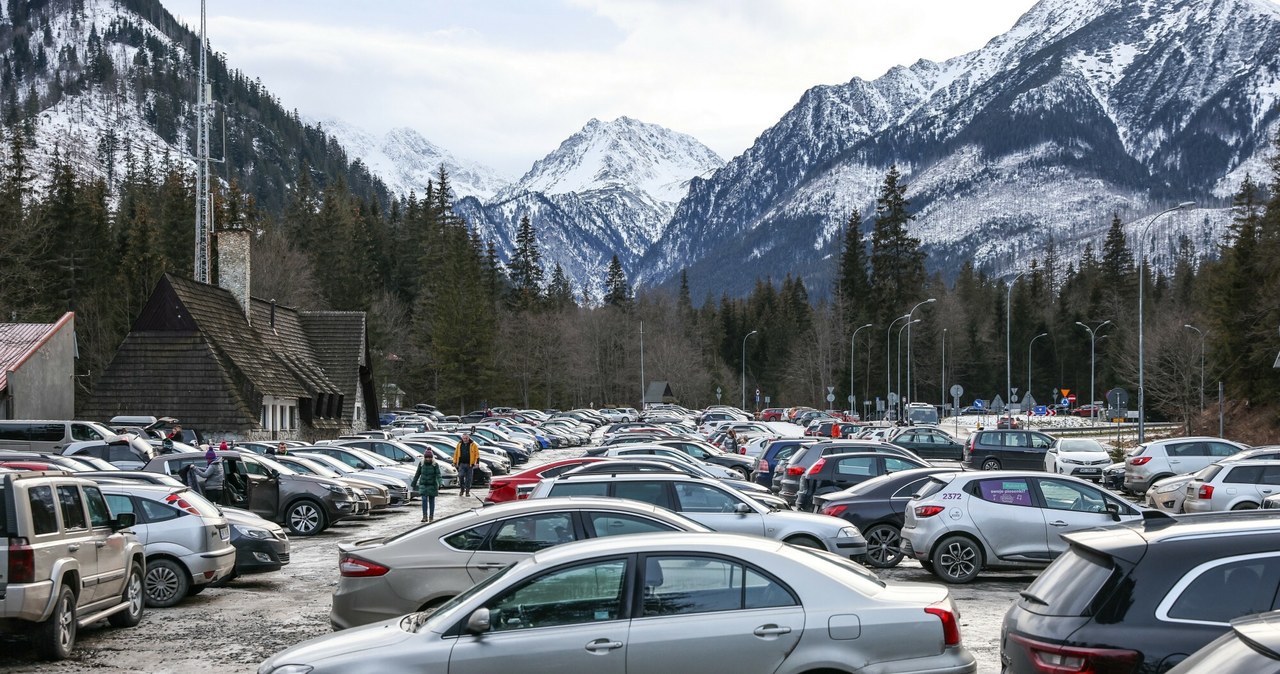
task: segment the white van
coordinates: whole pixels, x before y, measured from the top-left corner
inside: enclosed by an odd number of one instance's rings
[[[905,418],[908,423],[915,425],[935,425],[939,423],[939,415],[936,407],[931,404],[915,402],[907,404],[904,413]]]
[[[0,449],[57,453],[68,444],[78,441],[103,441],[115,437],[115,433],[98,423],[86,421],[35,420],[0,420]]]

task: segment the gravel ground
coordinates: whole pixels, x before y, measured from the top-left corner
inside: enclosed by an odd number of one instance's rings
[[[148,609],[141,624],[133,629],[113,629],[104,622],[81,630],[77,647],[71,659],[55,663],[39,662],[28,644],[18,637],[0,636],[0,672],[89,672],[210,673],[253,672],[267,656],[306,639],[330,633],[328,617],[331,593],[337,584],[337,543],[393,534],[417,525],[421,514],[416,502],[410,507],[360,521],[338,523],[319,536],[292,539],[292,562],[279,572],[242,577],[222,588],[212,588],[169,609]],[[1035,573],[985,573],[970,585],[950,587],[960,610],[963,641],[978,659],[980,674],[999,673],[999,630],[1004,611],[1035,577]],[[935,582],[935,578],[911,560],[897,568],[877,572],[886,580],[908,582]],[[452,490],[437,498],[438,516],[479,504],[476,498],[461,498]],[[552,450],[537,454],[534,463],[577,455],[580,450]],[[481,498],[485,495],[479,488],[472,493]]]

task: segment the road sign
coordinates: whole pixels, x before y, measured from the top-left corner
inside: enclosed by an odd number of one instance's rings
[[[826,396],[826,400],[829,402],[834,402],[835,398],[834,394],[830,393]]]
[[[1071,402],[1070,398],[1062,398],[1060,404],[1063,406],[1069,406]]]
[[[847,395],[847,402],[852,403],[853,403],[855,399],[853,395],[849,395],[848,397]]]
[[[1113,409],[1121,409],[1128,410],[1128,405],[1129,395],[1127,391],[1121,388],[1116,388],[1109,390],[1106,394],[1106,400]]]
[[[766,405],[770,404],[771,400],[770,396],[765,396],[764,401]]]
[[[1048,416],[1048,408],[1043,405],[1038,405],[1033,408],[1033,414],[1036,416]]]
[[[1060,390],[1062,397],[1068,397],[1070,393],[1070,389],[1064,388],[1062,388],[1058,390]]]
[[[899,396],[897,393],[891,392],[887,395],[888,404],[892,405],[896,405],[899,400]]]
[[[721,395],[722,393],[722,389],[719,387],[717,387],[716,392],[717,396]]]
[[[973,406],[975,409],[982,410],[986,409],[986,401],[981,399],[975,399],[973,402]]]
[[[1067,394],[1065,400],[1069,402],[1070,403],[1075,403],[1078,397],[1074,394],[1069,394],[1068,396]]]
[[[1278,353],[1275,363],[1273,365],[1273,369],[1280,369],[1280,353]]]
[[[757,388],[756,390],[755,388],[755,393],[756,397],[759,397],[761,394],[761,392],[759,388]]]
[[[829,394],[833,393],[835,389],[835,387],[833,386],[828,386],[827,389]]]
[[[954,384],[950,389],[950,393],[953,398],[958,398],[962,396],[964,392],[963,387],[959,384]]]
[[[877,397],[875,401],[876,409],[877,412],[885,412],[885,402],[882,398]]]

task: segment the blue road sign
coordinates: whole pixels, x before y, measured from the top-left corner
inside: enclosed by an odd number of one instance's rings
[[[976,399],[973,402],[973,407],[980,410],[986,408],[986,400]]]
[[[1042,405],[1038,405],[1033,408],[1034,414],[1037,416],[1047,416],[1048,410],[1046,406]]]

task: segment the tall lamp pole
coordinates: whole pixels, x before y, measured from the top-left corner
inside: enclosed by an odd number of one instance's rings
[[[914,400],[914,392],[911,373],[912,351],[911,347],[912,343],[911,337],[912,333],[910,327],[911,324],[918,321],[912,321],[907,324],[907,384],[906,389],[909,394],[907,399]],[[936,302],[936,298],[930,298],[917,304],[908,312],[908,316],[912,316],[915,310],[923,305]]]
[[[892,371],[890,357],[892,339],[892,330],[898,321],[909,319],[909,315],[903,315],[892,320],[886,332],[886,396],[885,401],[887,414],[889,402],[888,399],[892,389]]]
[[[742,347],[742,390],[742,410],[746,412],[745,379],[745,348],[747,340],[750,336],[758,333],[758,330],[753,330],[743,338]]]
[[[1027,273],[1028,270],[1024,270],[1016,275],[1010,280],[1007,291],[1006,306],[1006,351],[1007,371],[1006,394],[1006,409],[1012,402],[1013,396],[1011,378],[1011,293],[1018,279]]]
[[[861,330],[872,327],[871,322],[856,328],[851,337],[850,379],[850,397],[856,398],[854,383],[854,374],[856,367],[856,354],[855,350],[856,336]],[[852,401],[850,401],[850,410],[853,415],[857,413]]]
[[[947,401],[948,390],[946,380],[946,345],[948,330],[943,327],[941,345],[941,380],[942,402],[944,410],[948,408]]]
[[[1048,333],[1040,333],[1030,340],[1028,348],[1028,372],[1027,387],[1024,393],[1024,397],[1030,394],[1032,382],[1032,346],[1036,340],[1042,337],[1048,336]]]
[[[1145,394],[1144,363],[1145,359],[1144,340],[1144,296],[1147,234],[1153,224],[1163,215],[1195,205],[1194,201],[1187,201],[1165,210],[1153,216],[1143,228],[1139,242],[1140,249],[1139,270],[1138,345],[1138,416],[1139,420],[1138,429],[1138,443],[1145,442]]]
[[[644,342],[643,321],[641,321],[639,333],[640,341],[640,373],[641,395],[641,409],[644,409],[645,388],[646,388],[644,369]]]
[[[921,319],[914,319],[906,322],[898,329],[897,352],[897,387],[899,388],[898,397],[898,407],[899,411],[905,407],[904,395],[902,392],[902,334],[903,330],[909,330],[910,326],[915,323],[921,322]],[[898,414],[897,418],[901,418],[901,414]]]
[[[1076,324],[1087,330],[1090,334],[1091,348],[1091,365],[1090,396],[1089,405],[1094,405],[1096,401],[1094,388],[1095,384],[1096,358],[1095,360],[1096,337],[1095,333],[1103,327],[1111,323],[1109,319],[1092,328],[1081,322],[1077,321]],[[1090,415],[1091,420],[1097,416],[1096,408],[1091,410]]]
[[[1204,397],[1205,359],[1205,337],[1208,331],[1203,331],[1190,324],[1186,324],[1182,327],[1192,330],[1199,334],[1200,342],[1200,409],[1203,414],[1205,408]]]

